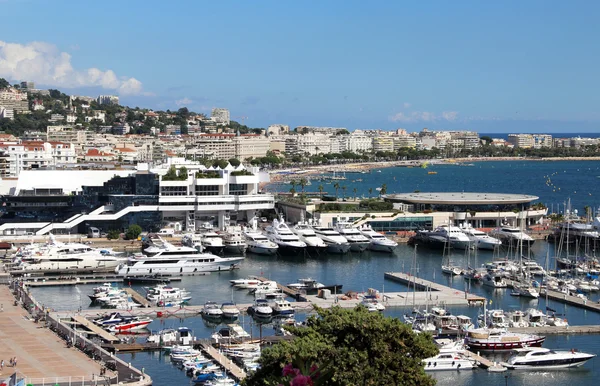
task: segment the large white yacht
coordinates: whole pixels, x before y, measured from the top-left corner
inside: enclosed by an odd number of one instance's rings
[[[468,236],[462,232],[460,228],[453,225],[443,224],[430,231],[419,231],[418,234],[423,241],[434,246],[443,246],[449,244],[451,248],[460,249],[471,249],[472,243]]]
[[[361,252],[365,251],[368,247],[370,243],[369,239],[360,233],[358,229],[348,222],[338,222],[335,227],[335,230],[339,232],[348,242],[350,245],[350,251]]]
[[[297,235],[294,234],[281,218],[280,220],[274,219],[271,226],[269,226],[265,229],[267,238],[278,245],[280,252],[285,253],[297,254],[305,251],[307,244],[299,239]]]
[[[446,343],[439,346],[439,352],[436,356],[424,359],[422,361],[426,371],[438,371],[451,370],[455,371],[464,370],[471,370],[477,367],[476,361],[465,354],[466,348],[462,342],[450,342]]]
[[[24,270],[55,270],[95,268],[110,268],[115,267],[126,261],[126,258],[115,256],[99,249],[92,248],[88,245],[77,243],[64,243],[58,242],[52,238],[51,244],[35,246],[30,247],[26,253],[17,256],[20,261],[20,268]]]
[[[491,236],[495,237],[499,239],[505,244],[515,246],[519,246],[528,247],[532,246],[535,241],[533,238],[522,231],[518,228],[507,226],[502,226],[502,227],[495,229],[490,232]]]
[[[398,244],[394,241],[389,239],[383,235],[373,230],[369,224],[364,224],[357,230],[370,241],[369,247],[368,248],[373,251],[386,252],[392,253]]]
[[[241,230],[232,228],[233,229],[228,229],[222,233],[223,239],[224,248],[224,252],[232,254],[244,254],[247,248],[247,244],[245,238],[242,234]]]
[[[246,239],[246,242],[248,247],[248,251],[256,254],[267,255],[272,255],[278,253],[279,246],[275,243],[269,240],[265,235],[254,229],[246,229],[243,233]]]
[[[469,223],[461,227],[462,232],[466,234],[469,238],[474,246],[479,249],[489,250],[493,250],[501,245],[503,243],[499,239],[492,237],[486,233],[480,230],[473,228]]]
[[[312,228],[317,236],[324,241],[327,246],[328,252],[335,253],[347,253],[350,249],[350,245],[344,236],[340,235],[340,233],[330,227],[326,227],[318,225],[313,225]]]
[[[305,222],[300,222],[291,228],[292,232],[297,235],[299,239],[305,243],[309,249],[317,251],[321,251],[326,249],[327,245],[322,239],[317,236],[312,228]]]
[[[577,351],[573,349],[569,351],[561,351],[538,347],[526,347],[513,350],[513,355],[503,365],[510,369],[553,369],[570,368],[582,366],[586,362],[596,356],[595,354],[590,354]]]
[[[159,238],[162,243],[152,245],[144,250],[144,255],[134,255],[127,264],[120,264],[115,271],[120,275],[135,276],[160,275],[192,275],[204,272],[231,270],[237,268],[239,263],[244,260],[244,256],[234,257],[222,257],[208,253],[201,253],[196,249],[184,246],[178,247],[171,244]]]

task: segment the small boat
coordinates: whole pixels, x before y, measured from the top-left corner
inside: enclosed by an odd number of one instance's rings
[[[497,351],[508,350],[525,347],[537,347],[541,346],[546,337],[530,334],[516,333],[508,332],[504,329],[495,329],[481,328],[479,329],[470,329],[466,331],[465,343],[471,351],[477,352],[477,350],[486,351]]]
[[[459,267],[452,265],[442,265],[441,268],[443,273],[455,276],[455,275],[459,275],[462,273],[462,269]]]
[[[295,311],[290,302],[280,297],[275,299],[272,305],[273,311],[274,314],[279,315],[289,316],[290,315],[294,315]]]
[[[227,327],[221,329],[213,334],[211,337],[214,343],[218,344],[227,343],[239,343],[246,339],[251,338],[251,335],[247,332],[240,326],[236,324],[228,324]]]
[[[244,289],[253,288],[262,282],[259,279],[247,278],[245,279],[236,279],[230,280],[230,284],[238,288]]]
[[[381,312],[385,310],[385,306],[381,303],[378,300],[375,296],[369,295],[364,295],[362,302],[361,300],[361,305],[363,305],[367,308],[369,312]]]
[[[439,371],[450,370],[454,371],[467,370],[471,370],[476,368],[477,364],[475,360],[465,355],[465,348],[462,342],[451,342],[439,347],[439,354],[433,357],[427,358],[422,360],[426,371]]]
[[[201,312],[203,316],[213,318],[219,318],[223,316],[223,312],[216,302],[211,301],[207,301],[204,306],[204,307]]]
[[[267,255],[273,255],[278,252],[279,246],[275,243],[271,241],[262,233],[256,230],[245,230],[244,235],[247,241],[248,251],[256,254]]]
[[[254,305],[250,306],[248,311],[254,315],[254,316],[261,317],[268,317],[272,315],[273,314],[273,310],[269,305],[267,300],[265,299],[256,299]]]
[[[291,283],[286,286],[306,293],[307,294],[316,294],[319,290],[326,289],[330,290],[332,293],[337,294],[341,293],[343,285],[339,284],[329,285],[325,285],[316,281],[315,279],[309,278],[302,278],[298,279],[298,283]]]
[[[571,368],[582,366],[586,362],[597,355],[585,353],[573,349],[569,351],[556,351],[548,348],[534,347],[527,347],[513,350],[513,355],[503,365],[510,369],[546,369],[544,370]]]
[[[97,325],[102,327],[106,327],[112,325],[119,324],[130,320],[134,318],[133,316],[124,316],[117,312],[112,312],[114,313],[107,314],[93,320],[93,323]]]
[[[152,319],[145,317],[146,318],[136,317],[131,318],[133,319],[117,324],[113,324],[107,329],[112,332],[120,332],[140,330],[146,328],[146,326],[152,322]]]
[[[221,309],[223,317],[234,319],[238,317],[240,313],[239,309],[237,307],[234,303],[230,302],[226,302],[221,305]]]

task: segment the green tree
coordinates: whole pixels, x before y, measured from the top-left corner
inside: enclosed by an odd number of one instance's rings
[[[369,188],[368,191],[369,193],[369,197],[371,197],[373,192],[373,188]]]
[[[355,188],[357,187],[353,188],[354,197],[354,201],[356,201],[357,195],[357,188]]]
[[[346,186],[342,186],[341,188],[343,192],[343,198],[346,199],[346,192],[347,188]]]
[[[335,182],[333,186],[335,190],[335,194],[336,200],[337,202],[338,196],[338,189],[340,188],[340,184],[337,182]]]
[[[120,231],[115,229],[111,229],[113,230],[109,230],[107,235],[107,239],[112,240],[116,240],[120,238]]]
[[[261,367],[243,381],[246,386],[277,385],[282,383],[282,368],[288,364],[292,364],[297,368],[316,366],[321,373],[315,384],[338,386],[355,385],[412,385],[427,386],[434,385],[435,381],[425,373],[421,360],[435,355],[438,351],[429,334],[415,334],[408,325],[401,322],[396,318],[386,317],[379,313],[369,313],[363,305],[353,309],[343,309],[337,306],[327,310],[316,307],[318,315],[309,317],[305,327],[285,327],[297,337],[290,341],[284,341],[262,351],[260,361]]]
[[[238,167],[241,164],[240,160],[239,160],[236,158],[231,158],[227,161],[234,167]]]
[[[0,78],[0,89],[4,89],[9,87],[10,85],[10,84],[6,79],[2,78]]]
[[[387,184],[382,184],[382,185],[379,193],[381,197],[381,195],[385,195],[387,192]]]
[[[135,224],[131,224],[127,230],[126,235],[125,235],[127,240],[135,240],[142,233],[142,229],[139,225]]]
[[[318,187],[318,190],[320,194],[320,197],[322,200],[323,196],[324,187],[321,183]]]
[[[301,187],[302,193],[304,193],[305,192],[305,188],[308,182],[306,178],[304,177],[303,177],[299,180],[299,184]]]

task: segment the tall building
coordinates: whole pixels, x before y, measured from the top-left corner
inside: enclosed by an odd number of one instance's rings
[[[268,127],[267,132],[268,136],[275,135],[282,135],[289,134],[289,125],[277,124],[273,124]]]
[[[29,82],[25,81],[20,83],[21,89],[34,90],[35,88],[35,86],[34,82]]]
[[[211,112],[211,120],[215,121],[218,124],[229,125],[230,123],[230,113],[228,109],[222,108],[213,108]]]
[[[100,105],[108,105],[113,104],[118,105],[119,103],[119,98],[118,96],[110,95],[99,95],[97,99],[97,103]]]
[[[0,90],[0,106],[4,106],[5,109],[10,110],[14,110],[17,112],[24,112],[29,110],[28,100],[26,92],[22,92],[18,90],[11,87],[6,89]]]

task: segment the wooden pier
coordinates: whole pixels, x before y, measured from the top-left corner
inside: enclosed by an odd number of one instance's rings
[[[210,357],[226,370],[227,373],[233,376],[236,380],[240,381],[244,379],[246,375],[245,371],[238,366],[230,359],[221,353],[211,345],[208,341],[205,341],[200,344],[202,350]]]
[[[437,283],[400,272],[386,272],[384,275],[385,278],[409,286],[413,286],[422,291],[430,291],[430,301],[435,294],[436,301],[448,304],[458,305],[460,304],[473,305],[485,303],[487,298],[472,294],[462,291]],[[411,296],[407,292],[406,297]],[[415,293],[415,297],[419,292]]]
[[[485,368],[489,368],[495,365],[495,363],[484,357],[478,354],[468,350],[464,350],[464,355],[476,361],[480,367]]]
[[[111,343],[120,342],[120,339],[106,331],[84,317],[79,315],[74,315],[70,317],[75,323],[85,328],[92,333],[98,336],[105,341]]]
[[[600,334],[600,325],[582,325],[580,326],[545,326],[537,327],[515,328],[509,328],[508,330],[512,332],[525,333],[541,335],[557,335],[580,334]]]
[[[123,288],[123,289],[133,300],[135,302],[139,304],[143,307],[148,308],[152,306],[152,305],[147,299],[132,288],[128,287]]]

